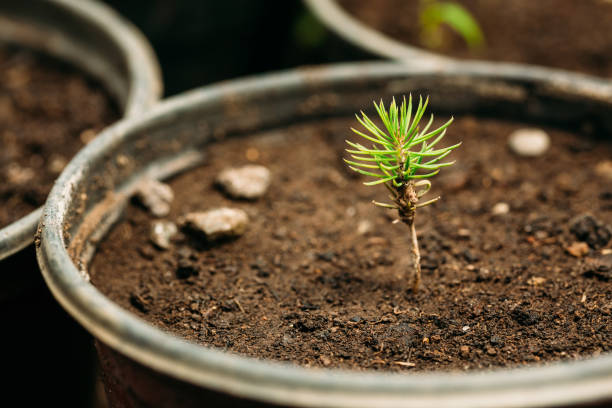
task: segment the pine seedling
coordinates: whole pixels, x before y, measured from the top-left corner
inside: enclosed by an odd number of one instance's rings
[[[434,118],[433,113],[425,126],[421,129],[420,122],[425,113],[429,98],[424,101],[420,96],[418,106],[413,116],[411,94],[407,104],[404,96],[401,106],[397,105],[394,98],[387,111],[381,99],[380,104],[374,103],[375,108],[383,124],[384,130],[380,128],[362,111],[360,116],[356,115],[358,122],[367,130],[367,134],[353,128],[350,129],[373,145],[369,147],[346,140],[350,148],[345,150],[350,154],[352,160],[343,159],[353,171],[376,179],[363,183],[368,186],[382,184],[389,190],[391,203],[372,201],[377,206],[398,211],[399,219],[393,222],[402,221],[410,228],[414,269],[413,276],[413,291],[417,292],[421,281],[420,254],[414,220],[417,209],[437,202],[440,196],[423,202],[419,200],[431,189],[431,183],[428,179],[438,174],[441,168],[453,165],[454,161],[441,162],[462,143],[443,148],[435,148],[445,135],[447,129],[453,121],[453,118],[435,130],[430,130]]]

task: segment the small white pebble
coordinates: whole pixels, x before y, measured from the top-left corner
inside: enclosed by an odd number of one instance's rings
[[[508,141],[510,149],[519,156],[530,157],[542,156],[550,147],[550,138],[548,134],[541,129],[531,128],[523,128],[515,131],[510,135]]]
[[[367,220],[363,220],[358,223],[357,229],[357,233],[360,235],[364,235],[371,231],[372,229],[372,223]]]
[[[467,326],[463,326],[462,329],[463,332],[466,332],[470,330],[470,327],[466,325]]]
[[[495,204],[492,209],[492,214],[497,215],[504,215],[509,213],[510,209],[510,205],[504,202],[500,202],[496,204]]]
[[[534,276],[533,276],[527,280],[527,284],[533,286],[537,286],[542,284],[546,282],[546,279],[542,277]]]
[[[181,225],[189,229],[202,233],[207,239],[212,241],[220,239],[237,237],[245,233],[249,219],[247,213],[240,209],[224,207],[203,212],[188,213],[179,221]]]
[[[470,237],[471,233],[472,232],[468,229],[464,228],[459,228],[457,232],[458,236],[464,238]]]
[[[270,184],[271,176],[270,172],[266,167],[259,165],[247,165],[245,166],[225,169],[216,177],[216,182],[231,198],[254,200],[264,195]]]
[[[162,249],[166,249],[170,247],[171,243],[171,238],[178,232],[178,228],[173,222],[165,220],[156,220],[151,223],[150,240],[158,247]]]
[[[136,199],[156,217],[163,217],[169,214],[171,204],[174,198],[174,194],[172,188],[168,185],[153,179],[149,179],[140,183],[135,192]]]

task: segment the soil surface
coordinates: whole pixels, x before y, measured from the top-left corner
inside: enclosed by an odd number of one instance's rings
[[[396,370],[463,370],[577,358],[610,351],[612,342],[612,285],[608,252],[612,244],[604,226],[612,224],[612,181],[596,169],[612,157],[612,144],[600,138],[586,139],[564,131],[548,129],[554,143],[544,157],[521,158],[508,151],[507,138],[520,124],[463,116],[452,125],[444,145],[463,140],[465,144],[453,153],[457,163],[433,179],[432,195],[443,195],[436,205],[419,209],[416,220],[423,258],[423,288],[416,296],[410,292],[410,240],[407,226],[393,223],[396,213],[371,205],[371,199],[385,200],[384,186],[368,187],[340,161],[352,121],[336,119],[320,123],[295,126],[241,140],[227,140],[211,147],[208,164],[169,181],[176,195],[168,219],[175,221],[184,213],[226,206],[241,208],[250,215],[251,225],[242,238],[212,245],[186,232],[179,233],[170,250],[156,249],[148,239],[152,217],[136,204],[128,207],[125,220],[115,227],[100,247],[89,270],[94,285],[118,304],[158,327],[198,343],[261,358],[294,362],[306,366]],[[251,161],[267,166],[272,172],[272,185],[264,197],[254,202],[229,200],[213,184],[215,177],[224,166],[245,164]],[[500,201],[509,204],[509,213],[495,216],[491,209]],[[575,222],[574,217],[590,214],[601,224],[597,229],[588,217]],[[570,255],[572,245],[579,245],[581,257]],[[574,243],[588,240],[592,245]]]
[[[470,51],[462,38],[449,29],[444,30],[446,40],[440,50],[434,50],[453,57],[463,58],[528,63],[567,69],[608,77],[612,77],[612,31],[609,26],[612,19],[612,3],[606,0],[515,0],[511,1],[493,0],[454,0],[466,8],[478,22],[484,34],[487,45],[482,51]],[[421,47],[419,20],[419,1],[393,0],[338,0],[340,4],[360,20],[392,37],[409,44]]]
[[[83,73],[57,60],[24,49],[5,46],[0,47],[0,229],[32,211],[43,204],[54,181],[70,158],[100,130],[120,117],[118,109],[102,88],[88,79]]]

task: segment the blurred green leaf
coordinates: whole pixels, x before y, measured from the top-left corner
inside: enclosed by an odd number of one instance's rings
[[[307,48],[314,48],[322,45],[326,39],[327,35],[327,32],[325,28],[311,13],[304,11],[297,19],[294,26],[294,35],[297,43],[301,46]]]
[[[484,35],[477,21],[468,10],[458,3],[452,2],[422,1],[423,4],[420,17],[423,37],[429,37],[426,41],[433,47],[440,46],[439,29],[441,24],[446,24],[462,37],[470,49],[477,49],[482,48],[485,44],[485,40]]]

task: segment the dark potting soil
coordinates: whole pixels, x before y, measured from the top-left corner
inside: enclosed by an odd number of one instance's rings
[[[102,88],[74,68],[52,58],[27,50],[6,46],[0,46],[0,229],[32,211],[43,204],[54,181],[70,158],[101,129],[119,118],[118,109]]]
[[[564,131],[548,129],[554,143],[544,157],[521,158],[508,151],[507,136],[520,124],[464,116],[454,123],[445,143],[465,142],[454,154],[457,164],[433,179],[432,195],[442,194],[442,201],[418,211],[416,221],[423,258],[423,288],[416,296],[410,292],[411,257],[408,227],[391,223],[397,214],[371,205],[371,199],[384,200],[387,191],[381,186],[368,187],[340,161],[352,121],[340,120],[290,127],[243,140],[226,140],[210,147],[209,163],[170,181],[176,195],[168,219],[176,221],[183,213],[227,206],[244,209],[252,219],[245,235],[233,241],[212,245],[181,231],[170,250],[157,250],[148,240],[152,216],[135,204],[128,207],[126,217],[102,243],[89,270],[93,284],[118,304],[158,327],[201,344],[261,358],[294,362],[306,366],[396,370],[463,370],[577,358],[610,351],[612,342],[612,287],[609,249],[612,244],[604,226],[612,224],[612,182],[595,169],[612,157],[612,144],[601,139],[585,139]],[[222,167],[249,163],[249,159],[269,167],[274,178],[266,196],[255,202],[229,200],[212,183]],[[581,239],[591,243],[584,258],[570,255],[567,248]],[[503,201],[511,208],[506,215],[494,215],[491,208]],[[575,219],[589,213],[593,218]]]
[[[604,0],[515,0],[511,1],[493,0],[455,0],[467,8],[478,22],[484,34],[487,45],[482,51],[474,52],[469,50],[462,38],[449,29],[444,31],[446,40],[443,49],[436,50],[452,57],[538,64],[588,73],[608,77],[612,76],[612,31],[610,27],[612,20],[612,3]],[[358,19],[390,36],[408,44],[421,47],[419,20],[419,0],[394,0],[338,0],[340,4]]]

